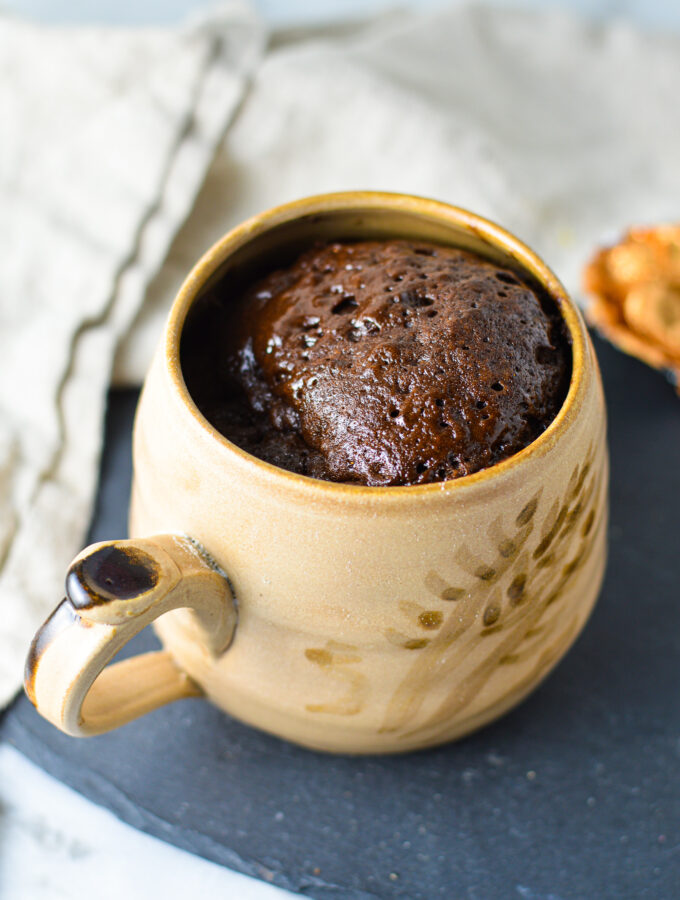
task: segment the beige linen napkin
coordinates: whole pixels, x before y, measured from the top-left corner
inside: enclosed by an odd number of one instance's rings
[[[591,26],[559,12],[508,12],[476,4],[452,7],[430,15],[392,14],[365,26],[277,37],[223,141],[193,207],[157,276],[148,282],[166,247],[162,239],[141,263],[146,235],[163,209],[175,225],[189,209],[191,188],[171,201],[168,175],[148,158],[174,160],[170,136],[164,144],[150,126],[137,140],[129,131],[132,120],[93,122],[99,141],[69,147],[75,162],[63,169],[58,187],[53,176],[32,187],[20,216],[0,207],[5,254],[0,260],[0,316],[11,316],[1,335],[3,427],[0,431],[0,484],[6,561],[0,580],[0,702],[18,686],[21,660],[32,629],[58,598],[65,565],[82,540],[93,491],[104,394],[113,342],[137,307],[140,311],[118,353],[115,370],[118,382],[140,382],[174,292],[186,272],[211,242],[244,217],[276,203],[318,191],[357,188],[409,191],[438,197],[493,217],[535,246],[573,291],[578,291],[579,269],[594,243],[611,236],[631,221],[677,219],[680,206],[680,132],[676,99],[680,91],[680,38],[640,33],[625,25]],[[72,92],[90,88],[61,82],[56,62],[50,116],[46,107],[32,130],[18,113],[17,158],[39,138],[47,164],[53,162],[46,142]],[[189,115],[192,102],[181,85],[161,84],[162,106],[176,110],[185,96]],[[148,195],[149,179],[157,186],[152,207],[140,200],[131,216],[124,199]],[[129,70],[117,67],[117,78],[128,84],[140,53],[129,50]],[[0,172],[20,172],[0,144]],[[115,39],[131,47],[145,40],[144,35],[119,33]],[[83,166],[88,190],[74,193],[72,180]],[[27,72],[44,53],[24,48]],[[227,53],[226,69],[237,72],[245,63]],[[39,329],[27,310],[34,307],[44,314]],[[21,387],[26,372],[35,372],[35,385]],[[203,126],[217,129],[217,112]],[[90,44],[93,70],[101,62]],[[197,186],[197,169],[192,169],[191,189]],[[175,230],[165,225],[166,242]]]
[[[393,13],[361,28],[280,37],[260,68],[248,98],[222,144],[191,216],[181,231],[128,339],[121,349],[115,370],[117,381],[135,383],[142,378],[171,296],[192,264],[225,230],[249,215],[281,202],[321,191],[364,188],[400,191],[432,196],[468,208],[497,220],[539,251],[579,301],[581,267],[597,243],[614,237],[631,222],[680,220],[680,115],[676,98],[680,91],[680,35],[646,34],[622,22],[596,26],[561,11],[531,12],[507,11],[478,3],[458,4],[428,15]]]
[[[62,596],[65,567],[83,540],[95,487],[104,404],[115,346],[142,302],[147,285],[160,266],[205,177],[216,146],[243,95],[248,75],[260,52],[263,34],[248,8],[234,2],[206,20],[180,30],[46,29],[0,17],[0,476],[0,708],[20,686],[24,658],[33,630]]]

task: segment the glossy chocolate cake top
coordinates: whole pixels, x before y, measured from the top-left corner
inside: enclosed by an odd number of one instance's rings
[[[332,244],[307,250],[291,265],[265,276],[236,299],[219,283],[206,300],[213,319],[202,315],[200,330],[183,342],[182,362],[189,389],[203,414],[230,440],[264,460],[294,472],[326,480],[376,486],[421,484],[455,478],[489,467],[526,447],[550,424],[565,399],[571,371],[571,355],[564,324],[554,303],[525,284],[517,273],[462,250],[407,239]]]

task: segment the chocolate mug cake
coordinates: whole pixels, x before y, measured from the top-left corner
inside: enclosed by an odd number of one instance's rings
[[[531,250],[502,228],[468,211],[409,195],[351,192],[303,199],[262,213],[234,228],[199,260],[180,288],[142,392],[134,433],[130,537],[87,547],[71,565],[67,596],[37,633],[27,662],[26,687],[40,714],[69,734],[83,736],[109,731],[168,702],[202,694],[222,710],[246,723],[308,747],[342,753],[400,753],[458,738],[499,717],[529,694],[563,656],[585,624],[599,591],[606,557],[607,491],[606,417],[597,364],[583,321],[554,274]],[[163,649],[107,665],[124,644],[152,621]],[[113,559],[129,578],[118,586],[105,561]],[[85,574],[84,592],[98,602],[80,604],[78,586]],[[139,580],[139,564],[154,577]]]
[[[561,316],[549,299],[525,283],[517,273],[464,250],[417,241],[395,239],[314,246],[290,264],[256,281],[235,299],[219,282],[204,300],[212,325],[201,322],[201,340],[192,342],[189,327],[181,360],[189,391],[206,418],[231,441],[259,458],[290,471],[325,480],[374,486],[419,484],[453,479],[492,466],[530,444],[552,422],[567,394],[571,365],[570,350]],[[206,350],[205,331],[213,334]]]

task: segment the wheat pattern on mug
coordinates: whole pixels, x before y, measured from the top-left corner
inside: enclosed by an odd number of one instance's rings
[[[308,648],[305,652],[306,659],[317,666],[335,683],[341,687],[343,694],[336,700],[332,702],[306,704],[305,709],[309,712],[348,716],[358,714],[363,708],[368,691],[368,684],[366,676],[359,672],[354,667],[362,662],[362,657],[358,655],[356,646],[328,640],[323,648]]]
[[[424,736],[447,727],[473,700],[499,666],[510,666],[536,658],[539,669],[547,669],[571,640],[578,622],[571,622],[558,633],[556,617],[546,620],[546,612],[562,597],[575,576],[589,559],[605,517],[605,460],[602,452],[595,455],[592,444],[583,465],[575,466],[563,497],[556,499],[545,513],[540,513],[542,489],[517,513],[509,535],[498,518],[489,527],[488,536],[496,554],[490,562],[482,559],[467,547],[460,548],[455,559],[470,579],[465,586],[452,586],[432,571],[426,579],[426,587],[453,608],[445,617],[434,635],[419,647],[417,656],[388,705],[381,732],[403,732],[403,737]],[[450,681],[453,687],[435,709],[416,728],[411,728],[435,682]],[[491,640],[497,635],[492,651],[480,661],[468,664],[468,657],[479,644],[479,637]],[[401,635],[403,648],[416,649],[407,642],[420,640],[410,635]],[[548,635],[560,645],[545,648]],[[385,635],[390,642],[396,643],[393,633]],[[517,690],[518,685],[512,681],[509,691]]]

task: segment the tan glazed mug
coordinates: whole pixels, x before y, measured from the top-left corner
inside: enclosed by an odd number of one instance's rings
[[[236,718],[289,740],[317,749],[353,753],[398,752],[449,741],[492,721],[527,696],[563,656],[584,625],[598,594],[604,569],[608,472],[603,395],[596,358],[581,317],[555,276],[534,253],[500,227],[466,211],[426,199],[394,194],[351,192],[307,198],[258,215],[226,234],[196,265],[179,291],[143,390],[134,431],[134,470],[129,539],[92,545],[77,557],[67,575],[67,596],[37,633],[27,661],[26,691],[41,714],[72,736],[106,732],[171,700],[202,694]],[[519,271],[548,291],[561,310],[571,340],[573,367],[568,395],[556,419],[530,446],[494,467],[452,481],[404,487],[367,487],[326,482],[290,473],[251,456],[218,433],[197,409],[182,379],[179,340],[192,303],[219,278],[234,286],[288,260],[316,240],[412,237],[465,248]],[[152,621],[165,649],[106,666],[122,645]]]

